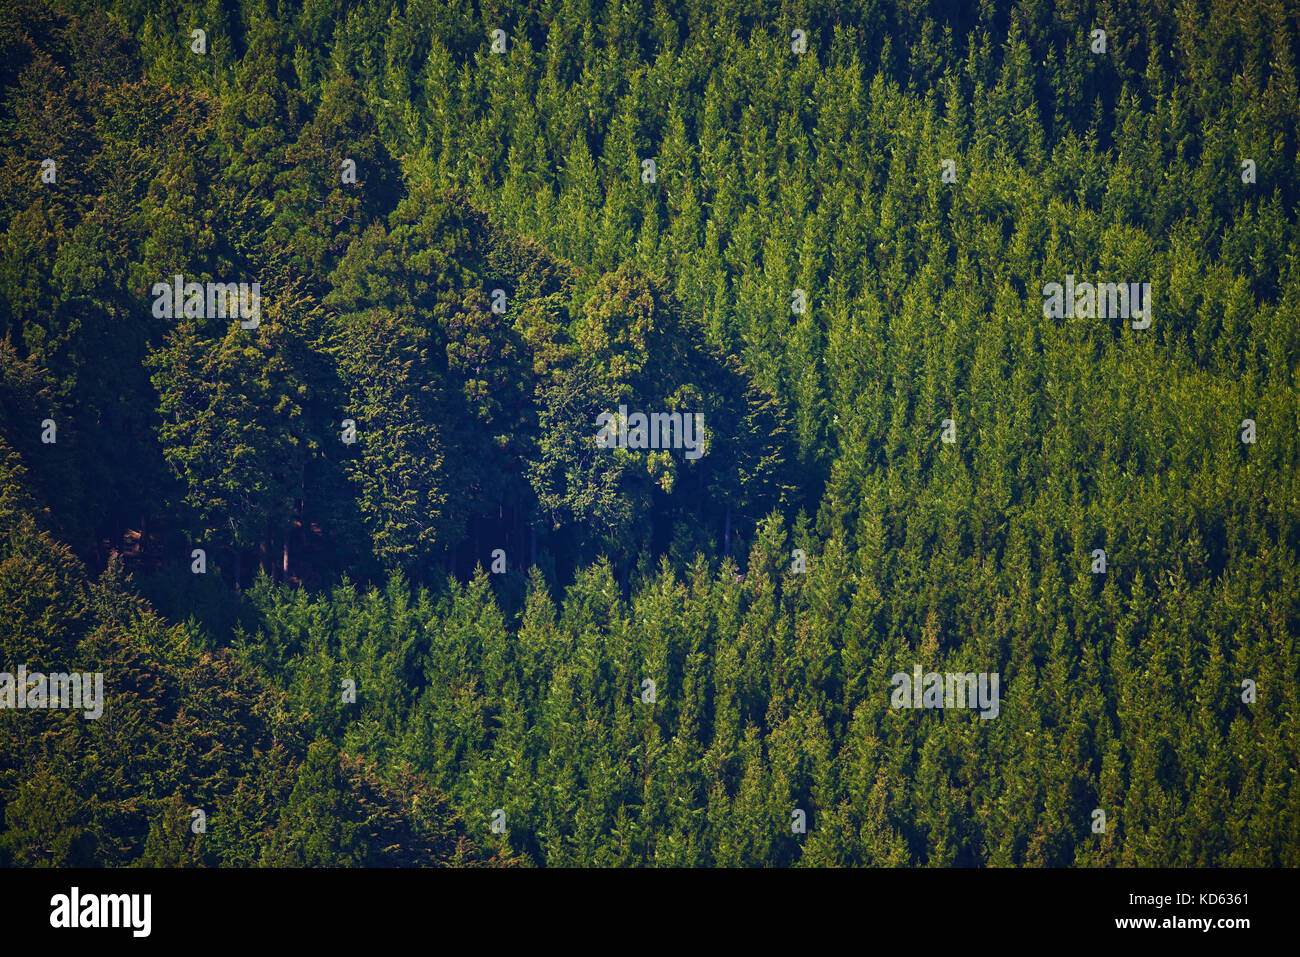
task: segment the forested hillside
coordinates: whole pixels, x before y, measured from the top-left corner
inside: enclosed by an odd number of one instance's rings
[[[104,717],[0,709],[0,864],[1043,865],[1300,865],[1300,229],[1300,8],[1291,0],[1174,2],[692,2],[369,0],[12,3],[0,19],[0,669],[104,672]],[[915,671],[997,675],[1001,702],[992,712],[898,706],[892,679]],[[701,423],[696,445],[605,447],[598,422],[622,409]],[[213,285],[256,284],[257,312],[214,311]],[[1090,293],[1053,311],[1051,285]]]

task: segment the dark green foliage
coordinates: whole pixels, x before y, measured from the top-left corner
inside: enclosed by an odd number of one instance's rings
[[[0,649],[11,663],[110,670],[113,720],[0,711],[0,861],[18,864],[409,864],[521,859],[548,865],[1286,865],[1299,864],[1300,444],[1296,377],[1300,343],[1300,33],[1282,0],[1156,5],[829,3],[454,4],[409,0],[141,4],[104,0],[53,11],[23,1],[0,12]],[[924,670],[1000,673],[1000,716],[890,708],[890,676]],[[618,408],[704,413],[708,454],[596,448],[596,417]],[[173,277],[261,282],[262,324],[153,315],[150,288]],[[1152,283],[1154,322],[1044,317],[1041,289],[1066,278]],[[188,573],[193,546],[209,549],[207,579]],[[188,52],[194,27],[209,32],[206,58]],[[210,811],[205,835],[188,830],[195,806]],[[44,157],[58,161],[58,183],[39,181]],[[44,418],[58,422],[58,444],[39,441]]]
[[[80,563],[41,529],[20,486],[26,475],[9,448],[0,442],[0,526],[8,531],[0,545],[0,591],[6,613],[0,632],[0,660],[7,671],[24,662],[30,671],[99,672],[104,675],[103,715],[87,721],[81,711],[0,710],[0,796],[0,862],[46,866],[325,864],[431,865],[503,860],[476,850],[438,792],[406,775],[384,783],[368,768],[305,736],[305,713],[286,709],[284,697],[226,652],[197,652],[186,628],[167,624],[133,593],[117,561],[95,582],[87,581]],[[191,831],[193,808],[204,809],[208,831]]]

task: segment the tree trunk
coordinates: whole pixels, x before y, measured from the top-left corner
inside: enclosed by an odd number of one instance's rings
[[[304,459],[300,468],[300,498],[298,504],[298,527],[304,538],[304,545],[308,542],[305,519],[305,478],[306,464]],[[288,579],[289,569],[289,554],[288,533],[286,533],[284,548],[283,565],[284,577]]]
[[[516,504],[512,509],[512,529],[514,536],[514,545],[517,556],[517,565],[521,573],[526,573],[527,569],[523,557],[523,531],[524,527],[522,509]]]

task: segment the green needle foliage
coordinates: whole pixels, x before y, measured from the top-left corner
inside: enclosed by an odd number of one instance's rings
[[[315,0],[302,4],[19,0],[0,9],[0,667],[105,673],[105,715],[0,709],[0,864],[202,865],[1197,866],[1300,864],[1300,398],[1300,40],[1293,5],[1277,0],[1138,5],[690,2]],[[998,715],[894,707],[891,678],[923,671],[999,675]],[[598,447],[597,416],[618,410],[704,416],[704,451]],[[155,283],[260,283],[260,322],[155,307]],[[1149,318],[1044,310],[1047,284],[1150,283]]]

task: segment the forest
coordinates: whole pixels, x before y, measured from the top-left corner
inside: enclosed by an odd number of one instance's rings
[[[1300,866],[1300,12],[1295,0],[788,0],[766,5],[729,0],[5,0],[0,33],[0,671],[103,673],[104,715],[0,706],[0,866],[1009,867]],[[919,705],[922,674],[977,676],[983,708]],[[916,673],[916,704],[900,706],[896,684]]]

